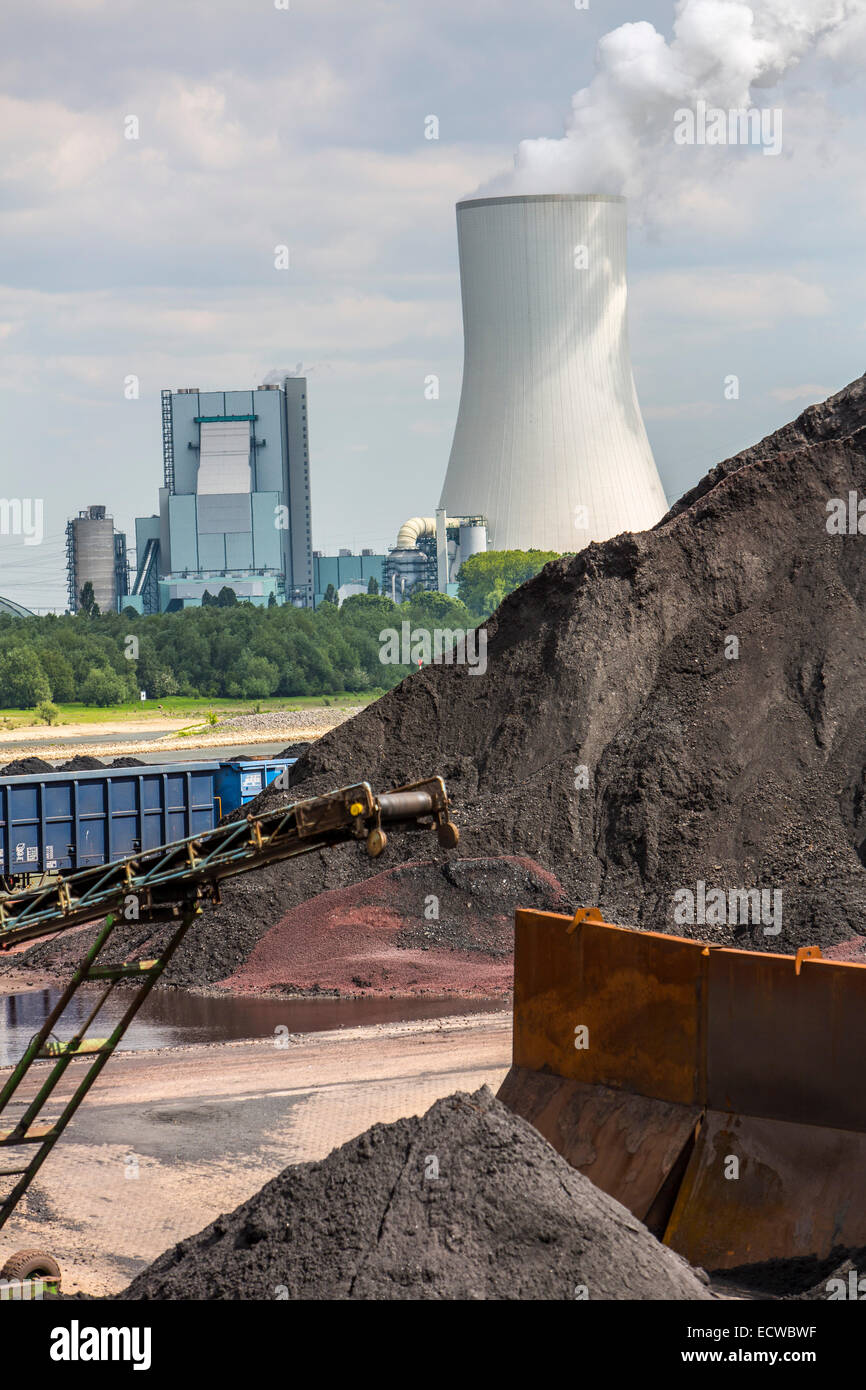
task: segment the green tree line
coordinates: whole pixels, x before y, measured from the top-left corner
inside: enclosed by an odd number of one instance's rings
[[[460,570],[458,599],[435,592],[422,592],[400,605],[373,591],[348,598],[341,607],[325,600],[315,612],[286,605],[263,608],[237,601],[234,591],[224,588],[201,607],[144,617],[127,608],[123,614],[103,614],[91,603],[80,614],[26,618],[0,616],[0,708],[33,708],[47,701],[107,706],[138,699],[141,689],[153,700],[171,696],[250,699],[326,695],[387,688],[401,681],[414,667],[381,663],[380,631],[408,622],[412,629],[471,629],[490,614],[509,592],[538,572],[555,554],[538,551],[487,552],[470,558]]]
[[[227,603],[144,617],[127,610],[122,614],[48,616],[32,618],[0,617],[0,707],[33,708],[45,701],[109,706],[138,699],[141,689],[155,699],[171,696],[248,699],[335,694],[386,688],[400,681],[412,668],[381,664],[379,632],[407,620],[415,626],[473,627],[473,621],[461,602],[439,594],[423,594],[399,607],[383,596],[368,594],[351,597],[341,607],[323,602],[315,612],[286,605],[262,608],[243,603]]]

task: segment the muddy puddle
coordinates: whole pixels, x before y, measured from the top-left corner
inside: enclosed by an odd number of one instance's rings
[[[195,996],[178,991],[158,991],[151,995],[130,1027],[119,1049],[124,1051],[235,1040],[272,1038],[278,1028],[301,1033],[495,1011],[505,1007],[502,1000],[441,998],[403,999],[269,999]],[[0,1067],[16,1063],[31,1036],[36,1032],[59,997],[59,990],[47,989],[0,996]],[[97,993],[83,990],[72,1000],[56,1030],[59,1038],[68,1040],[96,1002]],[[89,1032],[89,1036],[106,1037],[122,1016],[132,996],[127,992],[111,997]]]

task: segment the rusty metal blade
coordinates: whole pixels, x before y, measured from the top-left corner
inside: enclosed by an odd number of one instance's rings
[[[602,1087],[596,1087],[519,1067],[512,1067],[498,1093],[499,1099],[532,1124],[570,1164],[584,1173],[602,1190],[619,1200],[644,1221],[683,1149],[691,1137],[701,1113],[700,1107],[684,1107]]]
[[[866,1246],[866,1203],[863,1198],[866,1169],[866,1134],[746,1116],[732,1116],[713,1111],[707,1113],[663,1240],[692,1263],[716,1270],[778,1258],[811,1255],[823,1260],[838,1246],[852,1248]]]

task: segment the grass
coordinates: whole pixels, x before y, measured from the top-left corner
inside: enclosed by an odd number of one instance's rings
[[[243,700],[176,697],[124,703],[116,706],[100,707],[74,703],[58,705],[59,721],[52,728],[59,729],[65,724],[121,724],[149,719],[168,718],[206,723],[209,711],[223,716],[282,710],[296,710],[321,707],[326,703],[335,708],[368,703],[384,692],[368,691],[325,696],[277,697],[258,700]],[[37,720],[35,710],[0,709],[0,729],[29,728],[39,727],[48,732],[50,726]]]

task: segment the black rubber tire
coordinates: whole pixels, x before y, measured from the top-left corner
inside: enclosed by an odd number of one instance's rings
[[[36,1250],[20,1250],[10,1256],[0,1269],[0,1279],[22,1281],[35,1275],[59,1280],[61,1276],[60,1267],[52,1257],[44,1252]]]

